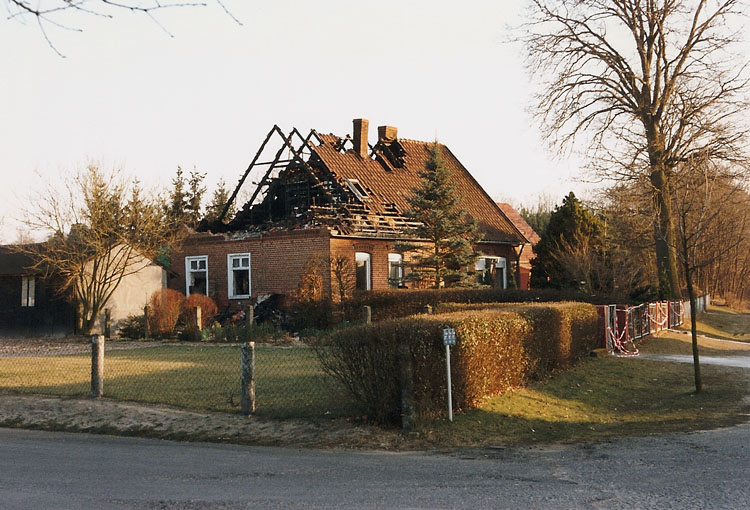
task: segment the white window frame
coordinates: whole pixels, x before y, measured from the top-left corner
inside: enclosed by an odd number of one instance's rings
[[[507,289],[507,274],[508,268],[507,261],[506,257],[490,256],[480,255],[482,256],[478,257],[475,263],[475,271],[485,271],[487,267],[486,260],[492,260],[495,262],[495,266],[496,270],[502,270],[502,289]]]
[[[372,255],[368,252],[355,252],[355,273],[357,269],[357,264],[360,260],[360,258],[366,262],[365,266],[366,270],[366,288],[357,290],[372,290],[372,267]],[[365,258],[359,256],[367,256]]]
[[[396,265],[398,269],[398,280],[395,288],[399,288],[399,284],[403,279],[404,275],[403,266],[403,255],[398,253],[388,253],[388,281],[390,289],[395,287],[392,287],[391,270],[392,266]]]
[[[185,295],[188,296],[190,295],[190,277],[192,272],[200,272],[200,270],[196,271],[192,271],[190,265],[191,261],[205,261],[206,290],[206,295],[209,296],[209,289],[208,266],[208,255],[203,255],[199,256],[185,256]]]
[[[358,179],[346,179],[345,181],[350,191],[361,201],[363,201],[369,198],[369,196],[367,192]]]
[[[21,276],[21,307],[35,307],[35,277],[31,276]]]
[[[227,255],[227,279],[228,283],[227,294],[229,299],[249,299],[252,293],[251,272],[251,253],[235,253]],[[234,294],[234,269],[232,263],[234,259],[242,259],[247,257],[248,263],[247,267],[248,279],[248,294]],[[245,269],[243,266],[238,269]]]

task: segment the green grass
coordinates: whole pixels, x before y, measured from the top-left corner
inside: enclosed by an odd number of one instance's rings
[[[240,351],[238,346],[189,346],[172,345],[122,350],[110,350],[105,354],[104,393],[106,398],[164,404],[185,408],[237,412],[240,407]],[[313,351],[304,347],[286,347],[258,346],[255,367],[257,415],[272,417],[346,416],[352,414],[354,408],[342,387],[322,371]],[[86,396],[90,390],[90,354],[0,358],[0,392],[71,396]]]
[[[680,432],[706,429],[746,422],[750,408],[744,400],[750,384],[749,371],[702,364],[704,391],[699,394],[694,393],[692,364],[660,362],[635,357],[629,358],[587,358],[569,371],[556,374],[548,380],[492,398],[479,408],[458,414],[452,424],[443,419],[424,423],[419,433],[424,445],[457,446],[483,446],[501,444],[570,442],[666,432]],[[670,333],[666,336],[649,338],[641,350],[653,353],[688,354],[690,350],[689,335]],[[701,340],[702,355],[750,355],[750,346],[730,346],[708,340]]]
[[[699,315],[697,322],[697,330],[698,334],[704,335],[716,338],[740,341],[750,342],[750,313],[738,312],[724,306],[718,306],[710,305],[706,312]],[[690,320],[687,318],[681,329],[690,330]]]

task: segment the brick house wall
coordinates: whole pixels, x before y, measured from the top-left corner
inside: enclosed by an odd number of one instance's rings
[[[185,258],[193,256],[207,256],[208,293],[220,309],[239,310],[244,309],[253,299],[266,294],[288,294],[297,288],[308,261],[313,255],[326,259],[330,256],[330,235],[326,229],[301,230],[266,233],[240,239],[233,239],[225,235],[203,234],[196,234],[185,240],[181,250],[172,257],[172,268],[174,275],[170,280],[169,287],[186,294]],[[228,295],[228,254],[250,253],[250,288],[251,294],[249,299],[230,299]],[[330,280],[325,283],[330,289]]]
[[[392,246],[396,243],[392,240],[376,239],[372,238],[342,237],[333,237],[331,240],[331,256],[341,255],[349,257],[352,263],[352,272],[354,268],[355,252],[362,252],[369,253],[371,257],[371,280],[372,290],[386,290],[390,288],[388,280],[389,274],[388,253],[396,253]]]
[[[207,256],[208,294],[216,303],[220,310],[240,311],[258,297],[267,294],[289,294],[297,288],[311,258],[318,257],[322,262],[338,255],[348,259],[349,283],[353,289],[355,277],[355,252],[369,253],[371,258],[371,290],[386,290],[390,288],[388,255],[395,252],[395,240],[360,237],[332,236],[327,229],[316,229],[285,231],[258,234],[244,238],[232,238],[223,234],[200,233],[189,237],[183,244],[182,250],[172,258],[172,275],[168,286],[187,295],[185,257]],[[230,299],[228,289],[228,254],[250,253],[250,298]],[[510,268],[516,257],[512,246],[494,243],[481,243],[478,249],[483,255],[505,257]],[[333,283],[334,275],[324,270],[323,275],[323,295],[331,295],[334,300],[338,298],[338,287]],[[405,257],[408,262],[408,253]]]
[[[350,258],[353,270],[356,251],[371,254],[371,282],[373,290],[386,290],[390,288],[389,281],[389,268],[388,257],[389,253],[397,253],[394,249],[395,240],[349,237],[331,237],[331,256],[342,255]],[[508,272],[518,258],[511,244],[487,243],[480,243],[477,247],[477,252],[487,256],[505,257],[508,265]],[[410,255],[404,254],[404,260],[408,262]],[[410,282],[409,287],[416,287],[416,282]],[[508,281],[512,278],[508,274]]]

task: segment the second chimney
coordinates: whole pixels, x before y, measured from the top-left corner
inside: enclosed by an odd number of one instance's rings
[[[369,121],[366,119],[353,119],[353,143],[355,152],[363,158],[368,158],[368,133]]]
[[[378,126],[378,138],[379,142],[390,143],[397,139],[397,128],[392,126]]]

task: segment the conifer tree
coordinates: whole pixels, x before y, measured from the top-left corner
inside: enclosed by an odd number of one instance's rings
[[[169,202],[166,208],[166,214],[173,226],[184,225],[194,228],[198,227],[201,217],[201,202],[206,189],[202,184],[206,174],[202,174],[195,169],[190,174],[189,179],[184,176],[181,166],[178,166],[175,177],[172,181],[172,188],[169,193]]]
[[[424,169],[419,175],[422,180],[421,185],[413,190],[413,194],[408,200],[411,209],[405,214],[420,224],[411,233],[415,238],[427,240],[430,244],[400,243],[395,248],[400,251],[412,253],[411,260],[404,264],[412,270],[405,276],[405,280],[418,281],[431,280],[433,287],[453,286],[462,284],[474,275],[473,267],[476,257],[472,246],[480,239],[476,225],[467,215],[466,211],[460,208],[460,198],[451,180],[451,173],[445,164],[442,153],[442,146],[436,142],[429,147],[429,156]]]
[[[217,221],[229,200],[230,192],[224,180],[220,179],[216,189],[213,194],[211,203],[207,206],[205,220],[210,223]],[[223,223],[228,223],[232,219],[236,212],[236,208],[232,202],[223,219]]]
[[[555,208],[550,217],[547,227],[541,236],[541,240],[534,248],[535,257],[532,261],[531,286],[535,288],[551,287],[556,288],[578,287],[579,282],[571,281],[571,272],[565,267],[559,256],[559,250],[572,250],[585,240],[599,246],[593,246],[593,250],[598,250],[602,239],[601,235],[602,229],[601,220],[585,207],[571,191],[563,200],[563,204]]]

